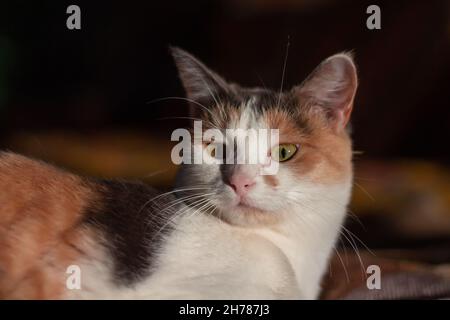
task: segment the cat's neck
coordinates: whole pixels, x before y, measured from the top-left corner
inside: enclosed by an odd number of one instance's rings
[[[255,232],[272,242],[286,255],[294,270],[302,298],[316,298],[320,290],[320,280],[326,270],[329,257],[335,245],[343,224],[351,191],[351,185],[349,183],[324,190],[323,189],[321,197],[312,201],[305,201],[305,205],[298,204],[286,213],[287,217],[279,225],[256,229]]]

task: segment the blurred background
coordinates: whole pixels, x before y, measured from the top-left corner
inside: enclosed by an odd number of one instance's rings
[[[141,1],[137,2],[81,1],[17,1],[0,3],[0,148],[39,158],[85,175],[139,179],[161,188],[170,188],[176,169],[170,162],[170,134],[176,128],[187,125],[182,119],[166,119],[186,116],[188,106],[177,100],[154,101],[160,98],[183,96],[183,91],[167,49],[169,45],[179,46],[191,52],[227,79],[248,86],[280,87],[286,44],[290,43],[284,87],[299,84],[324,58],[341,51],[352,49],[359,69],[360,83],[352,121],[355,149],[360,151],[355,158],[356,175],[353,199],[346,227],[339,246],[341,255],[332,261],[324,298],[351,296],[364,278],[364,267],[373,260],[391,272],[422,272],[431,277],[448,276],[450,259],[450,153],[449,143],[450,99],[450,2],[445,0],[415,1],[259,0]],[[81,30],[68,30],[66,9],[71,3],[81,7]],[[371,3],[381,7],[381,30],[368,30],[366,9]],[[360,251],[361,261],[355,253],[355,248]],[[424,288],[432,282],[426,277]]]

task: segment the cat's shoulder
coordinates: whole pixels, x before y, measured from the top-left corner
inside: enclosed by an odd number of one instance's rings
[[[35,166],[42,163],[32,159],[19,154],[7,151],[0,151],[0,170],[4,171],[9,169],[11,170],[15,168],[22,168],[26,166],[31,166],[29,165]]]
[[[33,266],[41,260],[47,244],[55,242],[68,231],[87,230],[90,236],[103,244],[113,261],[113,278],[117,284],[132,284],[149,273],[155,261],[155,254],[161,246],[163,238],[172,228],[172,218],[178,212],[180,204],[171,192],[163,193],[143,182],[138,181],[112,180],[84,177],[75,174],[47,163],[10,152],[0,152],[0,228],[0,243],[13,258],[14,265]],[[13,263],[0,254],[0,271],[8,273],[7,263]],[[27,274],[29,268],[23,268],[16,273],[18,278]],[[86,240],[81,237],[71,245],[78,247]],[[6,285],[0,281],[0,296]],[[30,250],[20,251],[24,248],[35,248],[31,255]],[[24,260],[31,261],[28,265]],[[14,223],[16,228],[10,228]]]
[[[0,175],[4,178],[9,177],[22,180],[22,182],[24,178],[44,178],[42,177],[54,178],[57,176],[62,177],[64,174],[69,175],[68,173],[54,166],[39,160],[33,159],[16,153],[5,151],[0,151]]]

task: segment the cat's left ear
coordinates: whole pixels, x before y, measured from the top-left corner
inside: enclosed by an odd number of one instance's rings
[[[349,120],[352,111],[354,99],[358,85],[357,72],[352,55],[347,53],[340,53],[332,56],[323,61],[300,86],[293,88],[294,92],[302,102],[306,103],[313,108],[317,108],[326,114],[327,118],[335,129],[341,129],[345,127]]]
[[[180,78],[188,98],[197,102],[208,106],[212,103],[216,103],[222,95],[228,95],[231,88],[224,79],[204,65],[203,63],[187,52],[177,47],[170,47],[170,50],[177,66]]]

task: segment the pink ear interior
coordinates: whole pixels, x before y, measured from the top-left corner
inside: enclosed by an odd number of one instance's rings
[[[353,106],[353,102],[357,87],[357,71],[351,55],[347,54],[337,54],[323,61],[311,74],[296,90],[302,101],[307,101],[312,105],[320,107],[329,115],[339,127],[345,127],[350,117]]]

